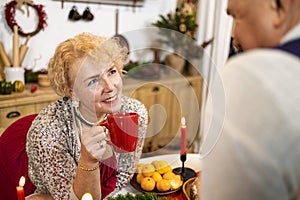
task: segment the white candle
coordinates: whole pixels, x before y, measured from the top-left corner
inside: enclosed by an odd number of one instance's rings
[[[81,200],[93,200],[93,198],[91,194],[90,193],[86,193],[82,196]]]

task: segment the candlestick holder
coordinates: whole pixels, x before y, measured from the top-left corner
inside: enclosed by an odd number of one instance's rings
[[[181,175],[184,180],[184,182],[191,178],[195,177],[196,176],[196,172],[192,169],[184,166],[184,162],[186,161],[186,154],[184,155],[180,155],[180,159],[182,163],[182,166],[177,168],[175,168],[174,167],[173,172]]]

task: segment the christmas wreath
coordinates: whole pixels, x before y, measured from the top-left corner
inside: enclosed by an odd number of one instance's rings
[[[37,12],[39,21],[37,26],[35,30],[33,32],[25,33],[22,29],[17,23],[15,19],[15,15],[17,2],[13,0],[13,1],[10,2],[6,4],[5,9],[5,15],[8,26],[13,30],[14,25],[17,25],[18,27],[18,31],[19,35],[24,36],[28,36],[28,35],[32,36],[38,33],[40,30],[45,28],[47,24],[46,22],[47,16],[44,10],[43,9],[44,6],[42,5],[36,5],[32,4],[32,5],[25,2],[23,3],[34,8]]]

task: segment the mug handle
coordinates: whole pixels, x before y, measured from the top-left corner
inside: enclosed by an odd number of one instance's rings
[[[107,144],[112,145],[113,145],[110,139],[109,130],[109,124],[107,118],[105,121],[101,121],[98,125],[98,126],[102,126],[106,127],[107,131],[106,129],[106,135],[108,139],[106,140]]]

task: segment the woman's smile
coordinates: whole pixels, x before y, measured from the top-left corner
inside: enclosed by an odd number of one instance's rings
[[[118,95],[117,94],[104,100],[102,102],[106,104],[113,104],[117,102],[118,100]]]

